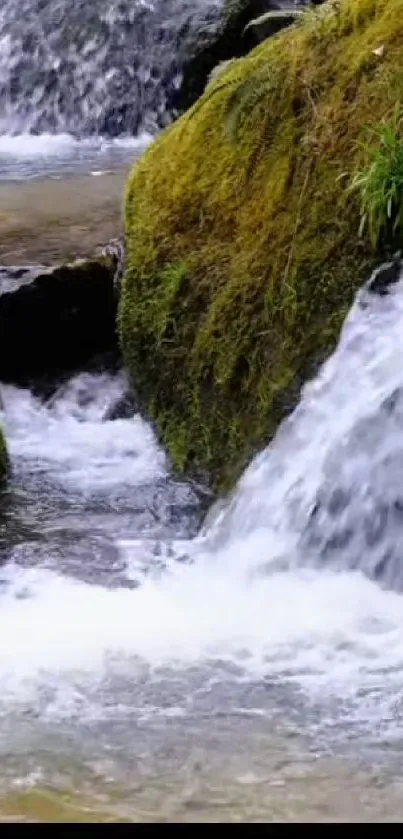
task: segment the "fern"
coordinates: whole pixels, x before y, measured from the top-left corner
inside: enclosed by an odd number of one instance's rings
[[[265,68],[258,73],[248,78],[240,85],[235,90],[228,98],[224,115],[225,123],[225,127],[229,137],[232,142],[238,142],[240,133],[240,128],[248,116],[265,100],[266,108],[268,104],[267,100],[274,91],[278,89],[277,84],[277,76],[272,67]]]
[[[236,84],[237,79],[233,79],[232,75],[229,79],[221,81],[220,83],[216,82],[212,82],[208,84],[203,94],[189,110],[185,116],[189,120],[193,119],[200,109],[204,106],[219,93],[223,90]]]
[[[265,13],[256,18],[250,20],[243,30],[243,35],[250,30],[255,31],[258,35],[260,31],[264,32],[265,26],[271,22],[275,23],[276,21],[283,28],[296,22],[297,19],[304,15],[304,10],[298,9],[282,9],[278,10],[272,10]]]

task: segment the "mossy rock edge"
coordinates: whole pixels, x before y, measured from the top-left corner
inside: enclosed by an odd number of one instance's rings
[[[354,171],[362,164],[370,127],[392,118],[397,102],[403,102],[403,0],[343,0],[308,11],[298,23],[260,45],[248,56],[232,63],[187,113],[156,140],[132,170],[127,189],[126,208],[127,268],[123,284],[119,320],[120,337],[126,364],[138,392],[177,468],[208,477],[214,488],[225,489],[234,482],[253,454],[268,442],[282,417],[294,406],[301,384],[334,348],[343,321],[357,288],[368,278],[372,269],[389,252],[385,243],[375,255],[367,238],[359,238],[359,198],[346,188]]]
[[[181,113],[193,104],[198,97],[202,94],[209,75],[215,66],[221,62],[247,54],[257,43],[255,32],[250,33],[249,38],[243,35],[246,26],[254,19],[260,16],[272,7],[271,0],[225,0],[220,10],[213,14],[213,21],[202,20],[198,29],[192,36],[190,44],[185,42],[185,48],[181,84],[173,99],[173,106]]]

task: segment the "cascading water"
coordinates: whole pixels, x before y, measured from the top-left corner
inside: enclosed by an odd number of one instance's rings
[[[233,753],[232,730],[237,726],[238,747],[269,727],[272,736],[290,727],[314,740],[315,750],[341,748],[344,741],[359,734],[362,749],[385,738],[399,740],[403,733],[400,698],[403,687],[403,630],[401,554],[401,423],[403,283],[401,279],[382,297],[367,288],[360,293],[344,327],[337,350],[305,390],[297,410],[282,424],[274,441],[251,464],[228,502],[212,510],[203,528],[195,536],[200,507],[193,489],[175,482],[148,426],[139,418],[105,421],[105,411],[122,389],[121,377],[85,374],[74,379],[46,403],[10,386],[3,387],[3,415],[14,471],[10,494],[5,498],[0,585],[0,752],[5,775],[16,778],[16,753],[48,779],[63,755],[103,774],[102,761],[113,754],[112,774],[127,772],[127,761],[154,758],[168,770],[169,758],[183,760],[183,751],[214,739],[214,750]],[[44,758],[37,742],[46,743]]]
[[[283,424],[277,435],[275,444],[261,454],[246,472],[234,497],[212,528],[219,542],[228,538],[228,531],[236,520],[239,535],[247,539],[250,533],[269,527],[276,532],[276,549],[273,556],[274,565],[289,564],[312,562],[323,567],[358,569],[389,587],[398,590],[403,589],[403,560],[401,552],[403,498],[402,481],[402,378],[403,346],[401,342],[401,325],[403,313],[401,286],[392,286],[388,294],[377,299],[373,290],[376,280],[372,280],[360,293],[344,327],[339,347],[314,381],[306,386],[303,399],[289,420]],[[285,535],[285,551],[277,550]],[[295,546],[290,553],[290,534]],[[279,504],[279,493],[287,502]]]
[[[12,0],[4,0],[0,9],[0,180],[20,179],[32,174],[67,172],[91,168],[103,170],[113,169],[132,160],[135,148],[142,150],[156,131],[167,124],[175,114],[169,104],[180,82],[179,47],[204,18],[217,19],[221,0],[115,0],[22,0],[17,4]]]
[[[70,0],[3,0],[0,10],[0,180],[21,180],[29,176],[70,174],[82,170],[100,174],[130,164],[137,148],[143,149],[153,136],[177,116],[178,91],[181,85],[183,64],[188,55],[192,55],[202,32],[218,30],[223,0]],[[287,0],[276,0],[275,7],[289,6]],[[305,0],[292,0],[291,7],[305,4]]]
[[[126,388],[124,375],[81,373],[44,400],[10,385],[1,386],[1,425],[5,428],[12,464],[10,485],[0,500],[0,822],[6,796],[39,788],[88,792],[100,808],[106,796],[123,804],[130,817],[188,819],[205,811],[213,820],[273,818],[273,790],[299,786],[316,757],[350,754],[366,763],[381,754],[390,772],[391,749],[401,770],[403,663],[402,561],[403,487],[403,282],[402,278],[380,295],[371,283],[360,292],[347,319],[336,351],[304,390],[299,406],[248,468],[230,498],[214,506],[201,527],[206,498],[199,487],[175,479],[149,425],[140,416],[111,420],[109,410]],[[4,0],[0,13],[0,179],[55,172],[58,178],[64,166],[102,162],[92,174],[133,157],[133,150],[171,117],[165,105],[179,78],[178,43],[197,22],[198,13],[214,17],[220,4],[214,0],[95,1],[73,0]],[[378,778],[369,795],[379,815]],[[318,778],[307,793],[315,801]],[[343,787],[343,807],[351,785]]]
[[[111,136],[138,134],[142,131],[153,132],[168,121],[167,99],[179,81],[180,68],[177,63],[178,46],[181,40],[197,22],[199,14],[214,13],[219,6],[218,0],[156,0],[95,0],[89,3],[84,0],[22,0],[17,4],[12,0],[4,0],[0,13],[0,133],[73,133],[81,137],[96,134]]]

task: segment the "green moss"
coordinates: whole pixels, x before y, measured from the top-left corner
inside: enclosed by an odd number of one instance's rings
[[[403,102],[403,0],[343,0],[307,13],[300,22],[259,46],[251,55],[232,63],[188,113],[161,135],[135,167],[128,183],[126,209],[128,260],[120,313],[120,334],[127,366],[166,445],[178,467],[208,475],[215,487],[225,487],[233,482],[253,453],[268,441],[282,416],[293,406],[301,383],[333,348],[354,293],[384,252],[374,255],[369,238],[358,237],[360,217],[359,197],[345,187],[364,160],[361,141],[367,139],[369,127],[393,116],[398,101]]]

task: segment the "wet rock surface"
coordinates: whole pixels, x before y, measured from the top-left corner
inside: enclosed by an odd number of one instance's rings
[[[0,380],[27,385],[40,376],[56,377],[65,371],[86,363],[97,354],[117,351],[115,324],[117,302],[113,284],[114,266],[107,260],[78,260],[76,262],[51,268],[40,266],[0,267]]]
[[[403,268],[403,263],[399,254],[392,261],[382,265],[376,270],[374,272],[367,286],[369,292],[383,296],[388,293],[393,285],[397,283],[401,276]]]
[[[307,5],[319,5],[323,0],[317,0],[311,3],[306,0],[291,0],[287,2],[272,0],[227,0],[221,9],[209,9],[207,14],[180,44],[179,59],[183,69],[182,85],[174,92],[169,103],[171,107],[181,112],[191,106],[202,93],[210,75],[216,66],[231,59],[244,56],[263,40],[279,31],[293,21],[292,14],[301,10]],[[267,16],[263,24],[258,26],[253,24],[263,16]],[[278,17],[269,18],[269,12],[279,12]]]
[[[133,392],[128,388],[123,395],[109,405],[104,414],[103,419],[104,422],[117,420],[118,419],[128,419],[137,412],[139,412],[139,404],[137,399]]]

